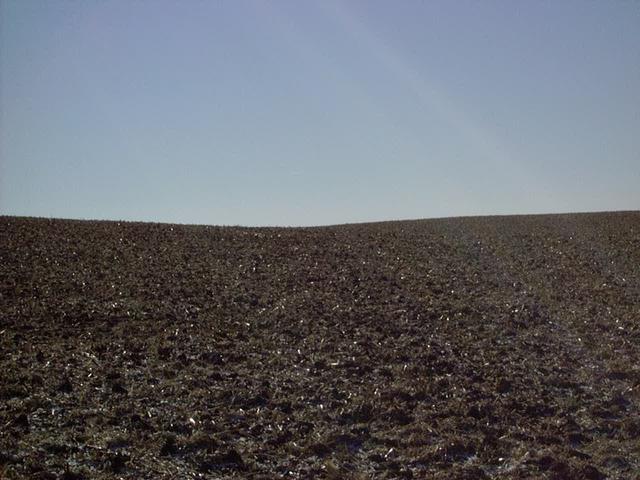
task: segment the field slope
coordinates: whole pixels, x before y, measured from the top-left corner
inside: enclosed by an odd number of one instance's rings
[[[263,478],[640,479],[640,212],[464,218],[376,223],[312,228],[240,228],[0,217],[0,478],[79,479]]]

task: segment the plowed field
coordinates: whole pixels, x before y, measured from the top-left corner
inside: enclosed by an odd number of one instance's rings
[[[0,478],[125,479],[239,478],[634,479],[640,474],[640,212],[442,219],[306,228],[240,228],[0,217]]]

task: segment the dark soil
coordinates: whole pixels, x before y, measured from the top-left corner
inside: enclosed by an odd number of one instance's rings
[[[190,226],[117,222],[73,221],[0,217],[0,478],[75,479],[271,478],[596,479],[640,479],[640,212],[468,218],[288,229]]]

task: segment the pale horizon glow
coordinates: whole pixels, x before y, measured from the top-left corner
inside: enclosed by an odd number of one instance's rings
[[[627,210],[640,210],[640,9],[635,3],[533,2],[427,2],[341,1],[317,2],[274,1],[205,2],[145,1],[66,2],[5,0],[0,3],[0,215],[250,226],[306,226],[435,217]]]

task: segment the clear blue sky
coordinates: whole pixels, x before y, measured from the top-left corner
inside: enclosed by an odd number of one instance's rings
[[[640,3],[635,1],[313,1],[72,1],[0,0],[0,214],[236,225],[311,225],[392,219],[466,215],[640,209]]]

